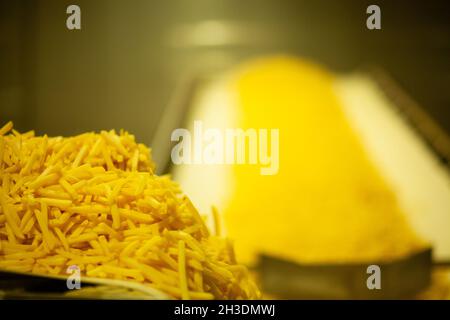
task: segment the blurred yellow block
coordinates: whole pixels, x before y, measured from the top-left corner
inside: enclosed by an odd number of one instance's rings
[[[421,244],[406,223],[394,194],[378,173],[346,119],[340,104],[333,90],[333,76],[312,63],[281,57],[267,60],[256,61],[242,67],[236,76],[236,88],[242,113],[239,123],[242,128],[280,128],[280,169],[278,175],[262,176],[249,165],[235,166],[234,171],[236,182],[233,195],[225,213],[226,225],[231,237],[237,239],[237,256],[248,262],[252,261],[257,253],[261,252],[301,262],[354,261],[366,261],[395,258],[419,248]]]

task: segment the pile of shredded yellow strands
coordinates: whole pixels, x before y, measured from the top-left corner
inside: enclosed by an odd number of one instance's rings
[[[258,298],[260,294],[244,266],[237,264],[234,257],[233,247],[229,240],[210,234],[202,218],[187,197],[183,196],[178,187],[168,176],[155,176],[149,148],[141,144],[137,144],[133,135],[122,131],[118,135],[114,131],[82,134],[74,137],[61,137],[35,136],[33,131],[21,134],[12,129],[13,125],[10,121],[0,129],[0,269],[46,274],[65,275],[69,266],[77,265],[84,276],[135,281],[158,289],[175,298],[192,299],[245,299]]]

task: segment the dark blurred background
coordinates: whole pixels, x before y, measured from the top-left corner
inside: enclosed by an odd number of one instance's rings
[[[352,71],[370,65],[376,65],[384,69],[449,132],[450,128],[450,1],[353,1],[243,0],[221,1],[200,0],[138,1],[100,0],[92,1],[0,0],[0,114],[1,124],[11,119],[20,131],[32,129],[52,135],[68,135],[90,130],[124,128],[135,133],[140,141],[149,143],[160,118],[172,95],[179,79],[186,73],[204,69],[215,70],[244,58],[266,53],[293,53],[313,59],[338,72]],[[366,7],[371,4],[379,4],[382,15],[382,30],[369,31],[366,27]],[[82,30],[69,31],[66,27],[66,7],[74,3],[81,7]]]

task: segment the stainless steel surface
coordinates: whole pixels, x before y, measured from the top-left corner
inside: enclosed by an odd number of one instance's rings
[[[138,299],[152,299],[156,300],[165,299],[171,299],[168,295],[154,288],[130,281],[84,277],[80,277],[80,289],[69,289],[67,285],[67,280],[69,276],[57,275],[48,275],[16,272],[5,270],[0,270],[0,299],[123,299],[127,298]],[[87,287],[90,291],[84,294]]]
[[[430,284],[431,268],[431,248],[398,260],[390,262],[370,262],[358,264],[299,264],[268,256],[262,256],[259,268],[261,275],[263,290],[280,298],[307,299],[391,299],[412,298]],[[365,283],[369,275],[366,268],[370,265],[379,265],[381,272],[381,290],[369,290]]]

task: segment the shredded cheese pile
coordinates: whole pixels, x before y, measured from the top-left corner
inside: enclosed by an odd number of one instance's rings
[[[67,138],[61,137],[35,136],[33,131],[21,134],[13,129],[10,121],[0,131],[0,269],[43,274],[67,275],[67,267],[77,265],[84,276],[136,281],[158,289],[175,298],[192,299],[246,299],[259,297],[259,291],[251,280],[245,267],[236,263],[231,241],[210,234],[202,218],[187,197],[183,196],[177,185],[166,176],[155,176],[149,148],[141,144],[137,144],[133,135],[126,132],[103,131],[99,134],[89,133]]]

